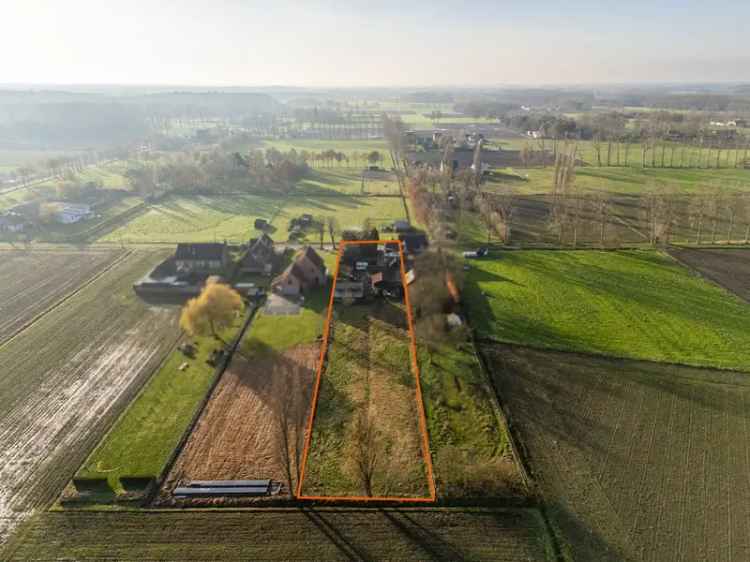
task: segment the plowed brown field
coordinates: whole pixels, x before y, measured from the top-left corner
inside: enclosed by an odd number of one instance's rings
[[[272,479],[284,483],[286,493],[294,489],[298,464],[302,449],[305,424],[309,411],[312,382],[319,354],[318,345],[302,345],[278,354],[270,350],[249,360],[237,353],[216,387],[204,411],[166,481],[162,500],[169,500],[168,492],[176,486],[191,480]],[[221,503],[240,503],[249,501],[228,498]],[[209,503],[209,500],[192,499],[191,504]]]
[[[123,254],[122,250],[91,250],[83,251],[60,249],[61,250],[0,251],[0,342],[13,335],[35,317],[63,298]]]
[[[681,248],[669,248],[669,254],[685,265],[696,270],[705,277],[722,286],[750,303],[750,249],[703,249]]]
[[[177,331],[175,311],[148,307],[135,298],[131,284],[164,256],[149,252],[134,252],[101,277],[15,337],[0,347],[0,545],[16,524],[34,509],[48,504],[56,497],[106,429],[148,376],[175,339]]]
[[[484,348],[493,365],[495,379],[547,505],[552,522],[560,531],[569,560],[584,561],[628,560],[661,562],[682,561],[738,562],[750,559],[750,375],[635,361],[597,358],[574,354],[538,351],[515,346],[493,345]]]

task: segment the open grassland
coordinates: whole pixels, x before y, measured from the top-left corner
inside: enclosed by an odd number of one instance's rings
[[[406,312],[403,307],[377,300],[373,305],[336,305],[326,366],[322,374],[320,391],[302,490],[303,495],[320,496],[370,496],[429,497],[426,464],[423,454],[415,380],[411,368]]]
[[[405,217],[406,212],[401,197],[371,197],[333,191],[323,192],[308,185],[303,191],[289,196],[258,195],[172,196],[159,203],[152,205],[117,228],[104,234],[98,241],[130,244],[222,241],[226,240],[237,243],[246,241],[257,233],[253,226],[256,218],[267,219],[274,228],[268,234],[277,241],[287,241],[289,233],[289,221],[303,214],[310,214],[317,217],[331,216],[336,218],[341,228],[353,226],[361,227],[366,219],[377,225]],[[308,231],[307,238],[317,240],[317,234]]]
[[[603,167],[588,166],[577,168],[575,172],[575,186],[582,191],[601,191],[616,194],[639,194],[653,187],[667,186],[685,194],[694,194],[702,187],[721,186],[730,191],[750,191],[750,171],[741,169],[722,169],[718,170],[653,168],[627,167]],[[485,184],[487,190],[497,192],[520,194],[528,194],[551,193],[553,185],[554,166],[528,168],[509,168],[496,171],[494,176]]]
[[[484,347],[493,365],[498,388],[538,484],[550,518],[559,535],[568,561],[730,562],[749,559],[750,546],[750,496],[748,432],[750,425],[750,378],[743,374],[642,362],[605,359],[502,345]]]
[[[42,166],[47,159],[70,156],[75,156],[76,151],[72,150],[67,151],[51,150],[19,149],[0,149],[0,172],[11,172],[22,166]]]
[[[303,179],[296,185],[295,195],[334,195],[338,193],[353,195],[369,194],[386,195],[400,195],[399,185],[394,175],[387,172],[364,172],[360,169],[336,167],[332,168],[314,168],[307,177]]]
[[[157,478],[161,473],[169,457],[185,431],[198,405],[205,396],[215,376],[216,367],[207,363],[212,350],[223,347],[211,337],[196,337],[189,340],[196,344],[197,350],[194,358],[187,357],[177,349],[173,350],[136,399],[121,416],[106,437],[81,467],[76,476],[80,477],[107,478],[113,492],[123,492],[120,477],[128,476]],[[226,339],[231,339],[243,322],[241,315],[223,335]],[[178,368],[184,364],[189,365],[183,371]]]
[[[0,542],[17,521],[27,516],[31,510],[47,504],[57,496],[112,420],[122,409],[163,357],[176,331],[175,314],[169,311],[146,306],[135,297],[131,285],[164,256],[150,252],[133,252],[111,270],[11,340],[0,346],[0,444]]]
[[[548,194],[534,195],[515,195],[510,198],[511,210],[509,244],[517,246],[556,247],[585,247],[608,248],[639,245],[651,245],[652,225],[650,221],[651,206],[648,199],[635,195],[612,195],[607,200],[607,212],[601,215],[596,200],[584,195],[578,195],[567,200],[572,210],[571,221],[561,227],[559,222],[553,222],[554,197]],[[700,227],[692,208],[693,195],[667,197],[673,218],[669,235],[669,243],[693,244],[698,243],[746,243],[750,225],[750,218],[742,215],[744,202],[736,195],[723,201],[718,212],[706,213]],[[477,212],[466,210],[456,216],[455,223],[459,246],[472,246],[500,242],[495,228],[488,232],[488,227]],[[737,212],[732,216],[729,211],[733,209]]]
[[[22,250],[0,251],[0,343],[25,326],[38,315],[42,313],[58,302],[122,255],[121,251],[95,250],[78,251],[72,248],[64,248],[59,250],[41,251],[30,251]]]
[[[655,150],[648,146],[645,161],[645,167],[677,170],[681,168],[710,169],[725,169],[736,168],[735,162],[740,163],[750,156],[750,148],[743,146],[722,149],[717,158],[717,151],[714,146],[709,150],[708,144],[702,148],[676,142],[660,143]],[[613,142],[608,161],[607,156],[608,147],[606,142],[601,142],[601,164],[621,167],[641,167],[643,163],[642,158],[642,147],[640,143],[631,143],[628,149],[624,143],[617,146]],[[525,146],[538,151],[543,148],[552,153],[554,141],[547,139],[543,141],[528,138],[511,138],[491,139],[491,143],[503,149],[513,149],[518,150]],[[584,163],[591,166],[600,166],[594,141],[576,141],[576,156]],[[558,146],[562,147],[563,143],[559,141]]]
[[[408,560],[490,560],[502,562],[540,562],[553,560],[541,518],[536,510],[390,510],[305,509],[301,510],[268,510],[245,512],[93,513],[78,512],[45,513],[30,522],[3,558],[10,561],[51,559],[100,560],[109,558],[124,561],[160,560],[173,562],[191,560]]]
[[[747,301],[750,302],[750,249],[724,249],[716,250],[683,248],[671,247],[668,252],[677,260]]]
[[[143,213],[100,239],[106,242],[142,243],[164,243],[221,241],[225,240],[237,242],[246,241],[254,232],[254,222],[256,218],[271,219],[276,215],[283,202],[282,198],[254,195],[223,195],[215,196],[169,197],[160,203],[152,205]]]
[[[467,277],[466,296],[474,326],[482,337],[543,347],[750,371],[750,331],[748,327],[748,305],[722,289],[697,277],[664,254],[648,251],[596,252],[525,251],[498,253],[491,259],[473,262]]]
[[[407,217],[403,201],[400,197],[368,197],[354,196],[341,194],[337,196],[295,196],[289,197],[271,224],[277,229],[275,238],[282,240],[287,233],[290,220],[303,214],[310,214],[314,216],[331,216],[336,218],[341,229],[345,229],[353,227],[360,228],[367,220],[375,227]],[[308,233],[308,239],[317,240],[315,233]]]

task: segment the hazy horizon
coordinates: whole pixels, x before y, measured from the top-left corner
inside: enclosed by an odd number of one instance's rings
[[[85,0],[60,3],[47,0],[31,0],[6,7],[0,27],[0,52],[4,52],[0,83],[31,85],[114,85],[212,87],[299,87],[303,88],[376,87],[479,87],[683,83],[738,83],[750,81],[750,56],[746,49],[743,22],[750,21],[750,4],[724,0],[716,3],[666,1],[657,6],[640,0],[613,7],[586,0],[567,10],[545,0],[531,6],[478,0],[472,3],[414,1],[402,4],[387,0],[371,6],[363,2],[312,1],[301,7],[288,0],[273,2],[222,0],[209,4],[186,0],[177,8],[137,0],[114,4]]]

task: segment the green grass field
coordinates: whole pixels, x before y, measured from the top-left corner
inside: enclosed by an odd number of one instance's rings
[[[525,251],[501,253],[486,261],[473,261],[467,280],[466,296],[474,326],[482,336],[521,344],[626,357],[741,370],[750,370],[750,335],[747,304],[723,290],[696,277],[664,254],[650,251],[608,252]]]
[[[112,429],[87,460],[77,473],[78,477],[106,477],[115,492],[123,490],[118,478],[124,476],[157,477],[160,473],[191,419],[199,402],[203,399],[214,377],[216,368],[206,362],[212,350],[222,346],[210,337],[196,337],[190,339],[198,344],[195,358],[189,358],[178,350],[173,350],[161,367],[151,378],[142,392],[118,420]],[[234,325],[222,334],[226,342],[231,339],[244,321],[244,316],[240,316]],[[187,370],[180,371],[179,367],[184,363],[188,364]]]
[[[630,167],[605,167],[587,166],[577,168],[575,174],[575,186],[586,191],[604,191],[612,193],[637,194],[642,193],[651,187],[669,186],[685,193],[695,193],[699,188],[719,185],[733,191],[750,191],[750,171],[738,169],[704,170],[690,169],[670,169]],[[551,193],[553,183],[554,169],[551,165],[547,167],[519,168],[498,170],[497,175],[485,183],[486,189],[498,192],[509,192],[519,194]]]
[[[253,224],[256,218],[272,219],[284,201],[280,198],[252,195],[237,195],[235,196],[216,196],[170,197],[159,203],[151,206],[146,212],[106,235],[99,241],[110,242],[141,243],[162,243],[223,241],[225,239],[236,242],[247,241],[255,232]]]
[[[332,195],[340,193],[354,195],[362,195],[362,172],[359,168],[335,167],[333,168],[314,168],[308,177],[300,181],[296,189],[296,194],[325,195]],[[365,194],[382,194],[397,195],[401,193],[396,179],[367,177],[365,181]]]
[[[333,150],[347,154],[349,156],[354,152],[369,152],[375,150],[380,151],[385,158],[387,151],[387,145],[384,139],[362,140],[336,140],[314,139],[297,139],[293,140],[265,141],[263,148],[273,147],[282,151],[287,151],[294,149],[299,152],[303,150],[310,152],[320,152],[328,150]]]

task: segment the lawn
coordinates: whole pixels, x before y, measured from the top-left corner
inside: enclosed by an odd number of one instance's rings
[[[589,251],[524,251],[496,253],[492,259],[471,262],[472,268],[467,277],[466,295],[473,325],[481,336],[534,346],[750,371],[750,335],[747,304],[722,289],[695,276],[663,253],[648,251],[609,252]]]
[[[78,477],[101,477],[106,476],[112,489],[118,492],[122,490],[119,478],[123,476],[158,477],[192,417],[199,402],[203,399],[215,376],[216,368],[206,362],[212,350],[221,347],[212,337],[197,337],[190,340],[198,343],[194,359],[174,349],[137,398],[118,420],[110,432],[86,461],[77,474]],[[232,327],[226,330],[223,335],[225,341],[229,341],[241,326],[245,316],[240,316]],[[187,363],[187,370],[178,370],[183,363]]]
[[[237,243],[244,242],[255,235],[254,222],[256,218],[272,219],[283,203],[283,199],[274,197],[249,195],[205,196],[188,197],[174,196],[152,206],[144,213],[100,239],[105,242],[144,243],[165,243],[221,241],[226,240]],[[275,233],[274,237],[287,235],[285,231]]]
[[[268,315],[261,311],[256,316],[242,343],[243,352],[251,358],[253,354],[269,348],[277,352],[282,352],[298,345],[314,343],[322,333],[324,321],[323,317],[327,308],[330,284],[315,291],[308,293],[302,306],[300,314],[293,316],[284,316]]]
[[[364,153],[376,150],[381,152],[385,158],[387,154],[388,149],[386,141],[381,139],[363,140],[344,140],[304,139],[296,139],[294,140],[272,141],[264,141],[264,148],[272,147],[282,151],[287,151],[294,149],[299,152],[303,150],[310,152],[322,152],[328,150],[334,150],[338,152],[343,152],[349,156],[354,152]]]

